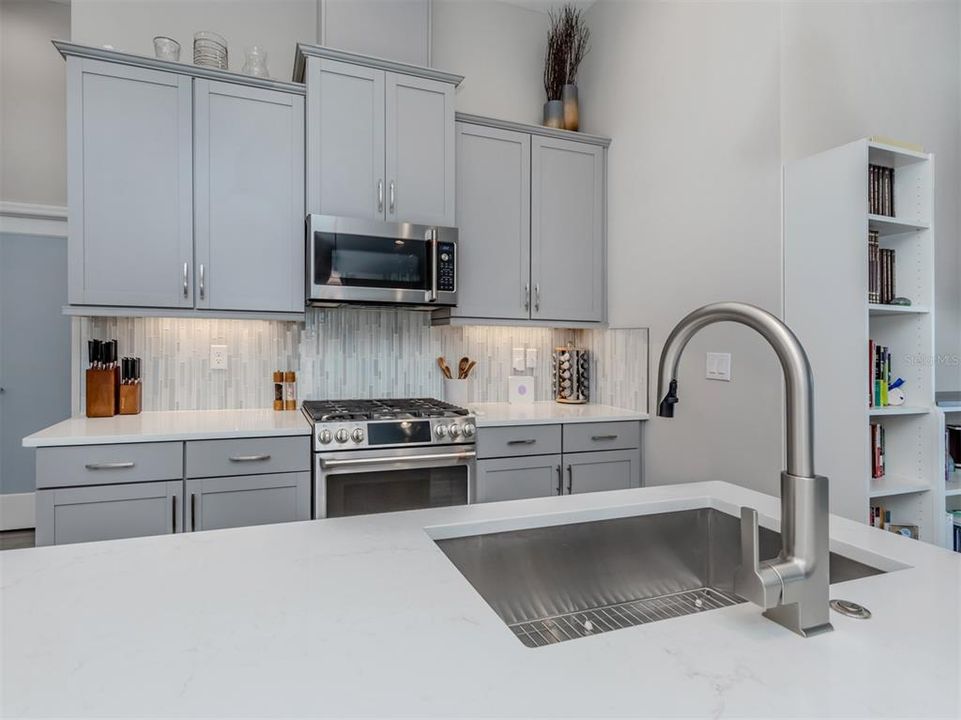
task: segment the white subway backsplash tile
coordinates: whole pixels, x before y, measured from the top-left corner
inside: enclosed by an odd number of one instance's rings
[[[271,406],[273,370],[297,370],[298,399],[320,399],[395,397],[443,397],[442,376],[435,359],[442,355],[456,372],[457,359],[466,355],[477,362],[469,388],[470,402],[506,401],[512,347],[537,349],[536,399],[551,400],[552,349],[573,342],[592,351],[591,401],[640,410],[647,409],[648,337],[646,329],[573,330],[533,327],[499,327],[495,326],[431,327],[428,312],[375,308],[308,309],[305,324],[275,321],[149,318],[75,318],[75,345],[79,406],[73,410],[80,413],[84,405],[82,369],[86,366],[86,339],[117,338],[120,354],[143,358],[144,410],[228,409]],[[227,345],[227,370],[210,370],[209,345]]]

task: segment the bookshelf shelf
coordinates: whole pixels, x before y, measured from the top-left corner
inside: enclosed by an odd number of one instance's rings
[[[945,498],[961,507],[961,482],[948,488],[957,495],[945,496],[943,416],[934,403],[934,315],[934,156],[864,139],[785,164],[783,171],[783,242],[784,318],[806,349],[814,376],[816,442],[815,468],[830,479],[830,511],[866,523],[873,506],[881,505],[895,524],[918,526],[921,540],[945,545]],[[884,377],[901,378],[907,405],[865,408],[874,368],[869,343],[884,349]],[[871,478],[874,455],[872,424],[883,429],[885,478]],[[869,289],[911,299],[912,306],[869,303]],[[895,209],[895,218],[871,213],[870,202],[878,200]],[[877,232],[878,242],[869,247],[870,232]],[[873,172],[871,165],[888,169]]]
[[[945,497],[954,497],[961,496],[961,473],[956,472],[951,476],[956,479],[953,479],[946,482]]]
[[[884,407],[868,407],[869,415],[873,417],[898,416],[913,415],[922,415],[930,412],[930,408],[921,406],[888,406]]]
[[[930,491],[931,487],[922,481],[913,479],[894,476],[886,476],[882,478],[871,478],[870,485],[869,496],[871,499],[917,493],[925,493]]]
[[[909,306],[872,303],[868,305],[869,315],[874,316],[899,315],[907,315],[926,314],[930,312],[930,307],[923,305],[913,305]]]

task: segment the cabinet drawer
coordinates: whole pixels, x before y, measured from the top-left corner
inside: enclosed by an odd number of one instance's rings
[[[310,507],[311,477],[309,472],[298,472],[263,475],[219,477],[188,480],[186,484],[186,529],[197,531],[287,522],[310,519]]]
[[[588,452],[640,448],[640,423],[636,421],[618,421],[615,422],[567,424],[563,426],[563,448],[565,453],[574,452]]]
[[[290,437],[259,437],[198,441],[187,441],[186,446],[186,477],[192,478],[309,471],[311,458],[310,440],[308,436]]]
[[[37,472],[36,477],[38,489],[45,488],[111,484],[179,479],[183,478],[183,444],[179,442],[161,443],[140,443],[39,448],[36,455]]]
[[[182,480],[173,481],[37,490],[36,542],[38,546],[107,540],[165,534],[182,531],[181,511]]]
[[[495,427],[481,427],[477,433],[477,458],[511,457],[561,453],[561,425],[527,425],[525,426]]]

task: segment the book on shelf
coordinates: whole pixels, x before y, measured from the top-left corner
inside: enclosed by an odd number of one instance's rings
[[[874,304],[889,304],[897,296],[896,289],[896,272],[895,263],[896,253],[894,249],[880,248],[879,233],[875,231],[870,231],[868,237],[868,302]]]
[[[886,509],[881,505],[871,506],[869,513],[869,524],[873,527],[884,529],[891,520],[891,511]]]
[[[894,199],[894,168],[872,164],[870,163],[868,185],[869,213],[891,217],[895,216]]]
[[[868,407],[884,407],[888,405],[888,394],[890,387],[892,375],[892,359],[889,347],[876,344],[873,340],[869,340],[868,346],[869,350],[869,378]]]
[[[885,431],[884,426],[879,423],[872,423],[870,426],[870,434],[872,465],[872,478],[876,479],[883,478],[885,474]]]

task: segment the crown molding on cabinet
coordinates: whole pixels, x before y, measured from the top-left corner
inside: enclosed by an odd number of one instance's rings
[[[47,236],[54,237],[67,237],[67,209],[63,206],[50,205],[4,201],[0,201],[0,232],[19,234]]]
[[[458,112],[454,115],[456,121],[482,126],[543,136],[601,146],[605,148],[609,147],[612,141],[608,137],[517,122]]]
[[[175,73],[188,76],[304,95],[307,91],[302,83],[288,82],[266,78],[260,78],[238,73],[182,62],[168,61],[142,55],[54,40],[53,44],[64,58],[71,56],[117,63]]]
[[[368,67],[447,83],[457,86],[463,81],[464,76],[434,69],[400,62],[312,44],[299,43],[296,47],[293,76],[297,82],[303,82],[307,57],[316,57]]]

